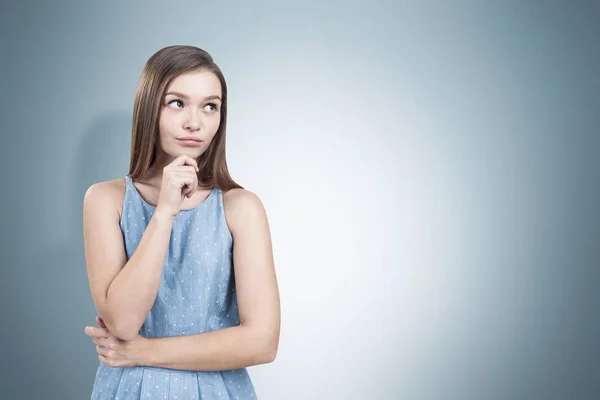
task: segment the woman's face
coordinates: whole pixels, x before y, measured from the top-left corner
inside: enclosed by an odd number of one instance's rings
[[[174,159],[180,155],[185,154],[197,159],[209,146],[220,124],[221,92],[221,85],[216,75],[209,71],[184,73],[171,81],[162,102],[159,119],[160,147],[167,159]],[[183,140],[187,137],[191,140]]]

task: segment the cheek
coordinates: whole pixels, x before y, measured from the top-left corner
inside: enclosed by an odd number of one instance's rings
[[[216,116],[216,117],[211,119],[210,122],[211,130],[213,133],[214,135],[218,129],[220,125],[220,116]]]
[[[220,121],[220,115],[215,115],[211,116],[206,119],[208,123],[216,129],[219,125]]]
[[[161,142],[170,141],[169,137],[172,137],[171,133],[173,130],[174,123],[173,118],[168,117],[164,117],[159,120],[159,135]]]
[[[173,117],[167,114],[168,113],[163,113],[159,119],[159,126],[165,127],[172,124],[173,122]]]

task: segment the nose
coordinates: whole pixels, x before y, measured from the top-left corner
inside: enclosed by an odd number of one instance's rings
[[[201,122],[199,117],[196,111],[195,111],[190,108],[190,110],[185,121],[184,126],[185,129],[195,130],[199,130]]]

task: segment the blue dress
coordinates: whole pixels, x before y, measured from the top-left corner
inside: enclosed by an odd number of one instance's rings
[[[225,221],[222,192],[215,187],[203,203],[192,209],[180,211],[174,221],[159,287],[154,304],[139,332],[142,336],[150,338],[197,334],[239,325],[239,317],[232,259],[232,238]],[[254,388],[246,368],[227,370],[203,371],[182,370],[143,366],[114,368],[99,362],[91,396],[91,400],[121,400],[140,399],[147,400],[256,399]],[[143,200],[129,176],[125,176],[126,187],[120,224],[124,239],[128,259],[132,256],[156,208]]]

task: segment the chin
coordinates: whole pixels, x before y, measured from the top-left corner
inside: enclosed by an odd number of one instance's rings
[[[201,146],[197,147],[190,147],[182,149],[181,148],[177,148],[170,152],[172,156],[176,157],[183,154],[196,158],[203,154],[205,150],[202,144]]]

